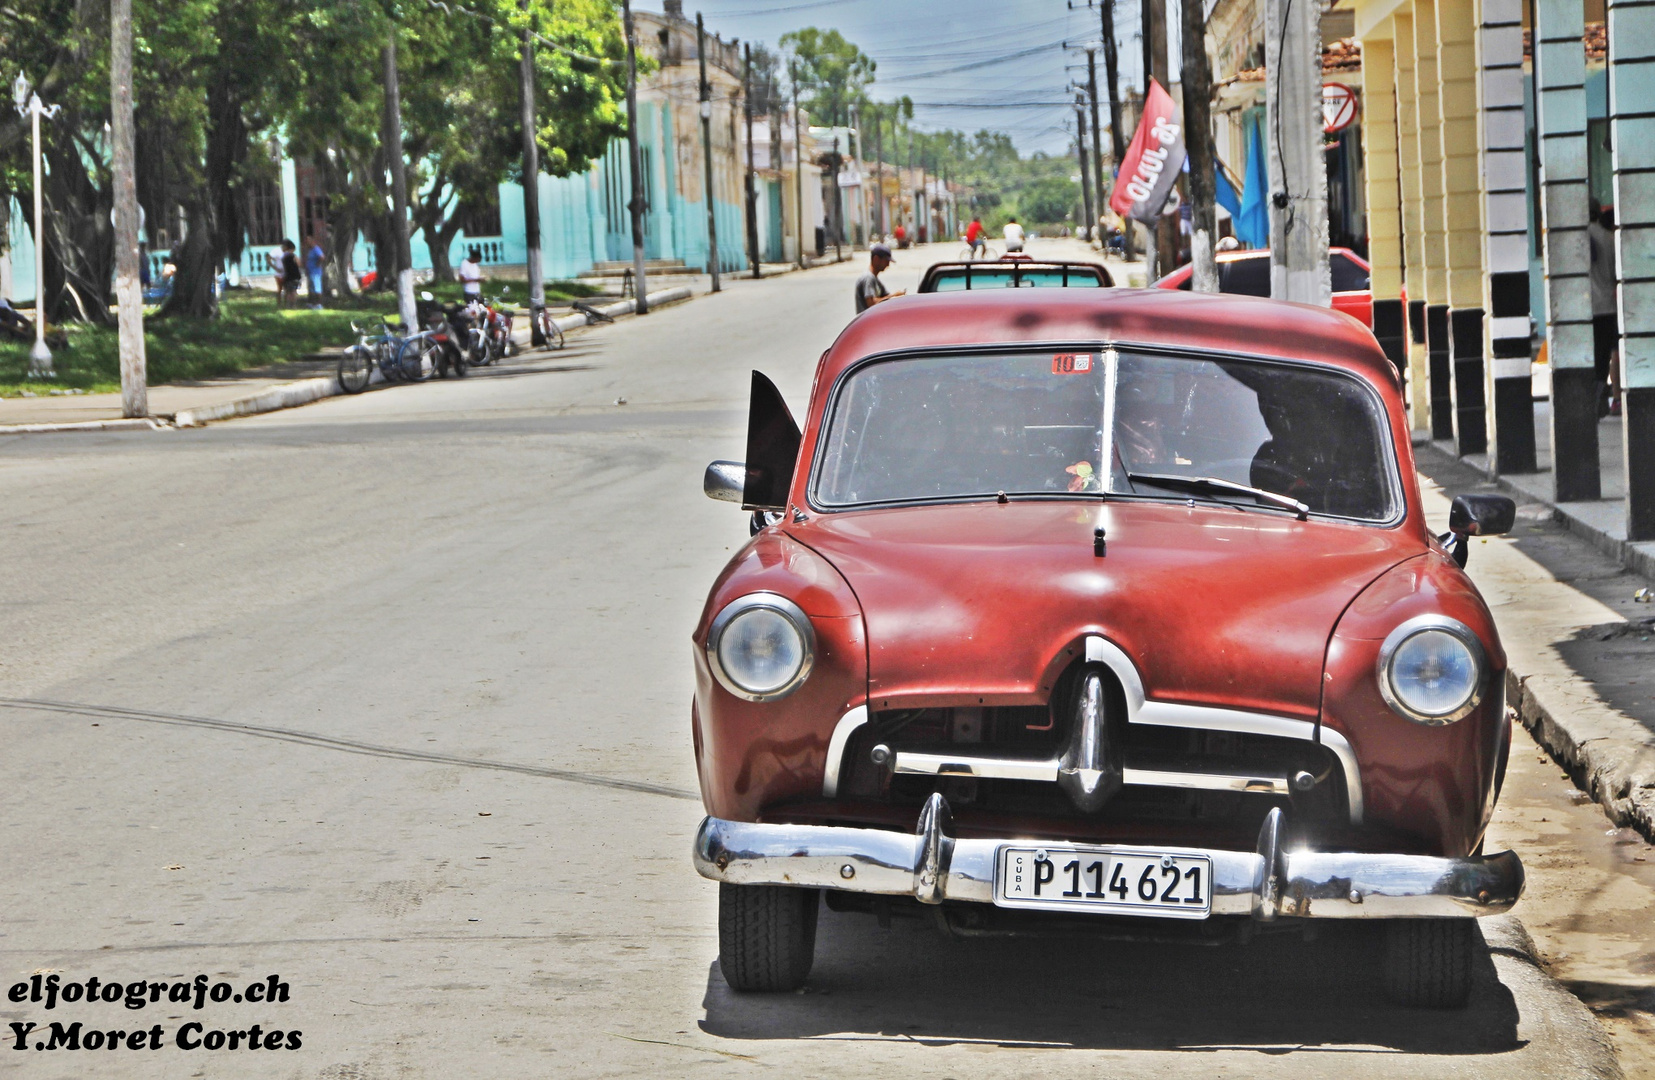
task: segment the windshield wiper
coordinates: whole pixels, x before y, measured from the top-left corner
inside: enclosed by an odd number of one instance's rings
[[[1202,492],[1220,492],[1250,496],[1260,501],[1280,508],[1294,511],[1300,520],[1307,520],[1310,508],[1306,504],[1281,494],[1213,477],[1198,477],[1178,475],[1137,473],[1127,472],[1129,481],[1140,481],[1163,487]]]

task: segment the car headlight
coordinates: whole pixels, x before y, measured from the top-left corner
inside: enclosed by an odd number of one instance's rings
[[[1388,635],[1380,650],[1376,671],[1382,696],[1394,711],[1412,721],[1431,726],[1447,725],[1469,714],[1481,701],[1487,668],[1481,640],[1464,624],[1440,615],[1424,615],[1405,621]]]
[[[727,604],[712,621],[706,644],[709,666],[722,686],[736,696],[755,702],[773,701],[788,696],[808,677],[814,660],[815,642],[811,621],[797,605],[778,594],[759,592],[740,597]]]

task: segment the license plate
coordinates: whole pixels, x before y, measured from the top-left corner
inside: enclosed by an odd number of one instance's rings
[[[1188,852],[1126,851],[1051,845],[1001,848],[997,862],[995,904],[1002,907],[1092,911],[1096,913],[1202,919],[1210,914],[1212,889],[1210,857]]]

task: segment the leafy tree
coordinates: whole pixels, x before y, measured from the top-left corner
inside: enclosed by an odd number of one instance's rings
[[[808,96],[804,103],[815,119],[834,126],[848,123],[850,106],[866,100],[865,89],[874,79],[877,63],[836,31],[808,27],[781,35],[780,46],[793,52],[800,89]]]
[[[1019,211],[1028,223],[1060,223],[1072,216],[1078,193],[1078,186],[1066,177],[1060,178],[1047,176],[1035,181],[1019,194],[1017,204]]]

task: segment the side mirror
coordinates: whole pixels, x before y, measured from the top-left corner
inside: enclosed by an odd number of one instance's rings
[[[502,295],[508,295],[511,293],[511,289],[509,285],[502,285],[500,291]]]
[[[746,465],[741,462],[719,460],[711,463],[707,467],[704,476],[704,492],[709,499],[742,504],[746,475]]]
[[[1510,532],[1515,522],[1516,506],[1514,500],[1506,496],[1489,494],[1457,495],[1452,501],[1449,522],[1449,532],[1441,535],[1439,540],[1459,567],[1465,568],[1469,553],[1468,537],[1500,535]]]
[[[1501,535],[1510,532],[1515,522],[1516,504],[1511,497],[1489,494],[1469,494],[1456,496],[1452,502],[1449,521],[1449,532],[1462,536],[1484,536]]]
[[[421,291],[419,294],[419,298],[427,302],[431,302],[434,298],[432,293],[429,291]]]
[[[359,334],[363,333],[358,325],[355,320],[351,320],[350,325],[353,332]]]

